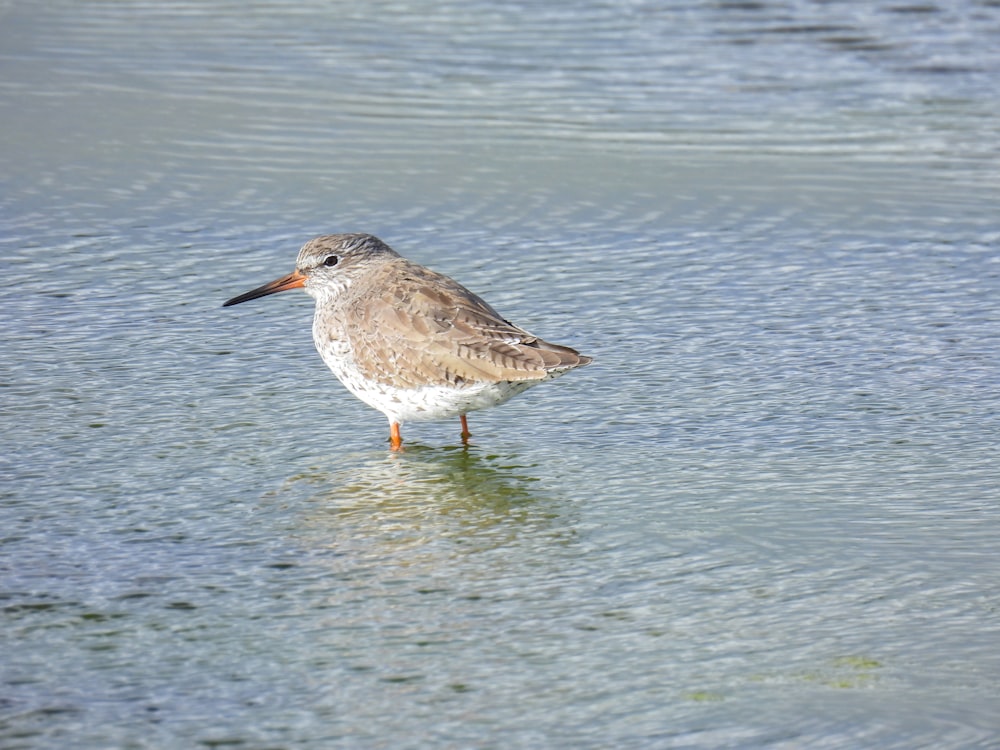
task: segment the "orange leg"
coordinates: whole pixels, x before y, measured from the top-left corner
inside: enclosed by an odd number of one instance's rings
[[[462,430],[461,434],[462,442],[466,444],[468,443],[468,439],[472,436],[468,426],[466,415],[462,414],[460,417]]]
[[[402,440],[400,432],[400,427],[399,423],[393,422],[390,428],[390,447],[392,451],[402,451]]]

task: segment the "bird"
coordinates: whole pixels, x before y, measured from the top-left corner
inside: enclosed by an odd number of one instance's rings
[[[351,393],[383,414],[389,421],[391,451],[402,451],[401,427],[405,422],[460,418],[462,443],[467,444],[471,436],[466,414],[499,405],[529,388],[590,363],[592,359],[565,345],[551,344],[506,320],[487,302],[451,278],[403,257],[375,236],[363,233],[321,235],[305,243],[299,251],[293,272],[224,302],[223,308],[299,287],[316,300],[312,329],[315,347],[327,366]]]

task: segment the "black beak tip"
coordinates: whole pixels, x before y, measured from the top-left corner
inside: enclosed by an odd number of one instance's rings
[[[253,291],[245,293],[229,299],[222,304],[222,307],[226,307],[242,303],[261,296],[258,292],[258,290],[253,290]]]

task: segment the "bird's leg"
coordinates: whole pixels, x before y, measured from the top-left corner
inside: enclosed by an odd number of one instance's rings
[[[402,451],[402,440],[400,432],[400,424],[397,422],[392,422],[390,429],[390,447],[392,451]]]
[[[463,444],[467,444],[468,440],[471,436],[468,425],[466,415],[462,414],[460,417],[462,430],[461,432],[461,436]]]

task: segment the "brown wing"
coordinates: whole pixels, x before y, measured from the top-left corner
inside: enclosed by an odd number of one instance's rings
[[[392,269],[392,284],[375,284],[353,304],[357,324],[346,331],[357,363],[367,377],[406,388],[479,382],[540,380],[591,361],[570,348],[548,343],[506,321],[486,302],[449,278],[400,258],[401,267]]]

